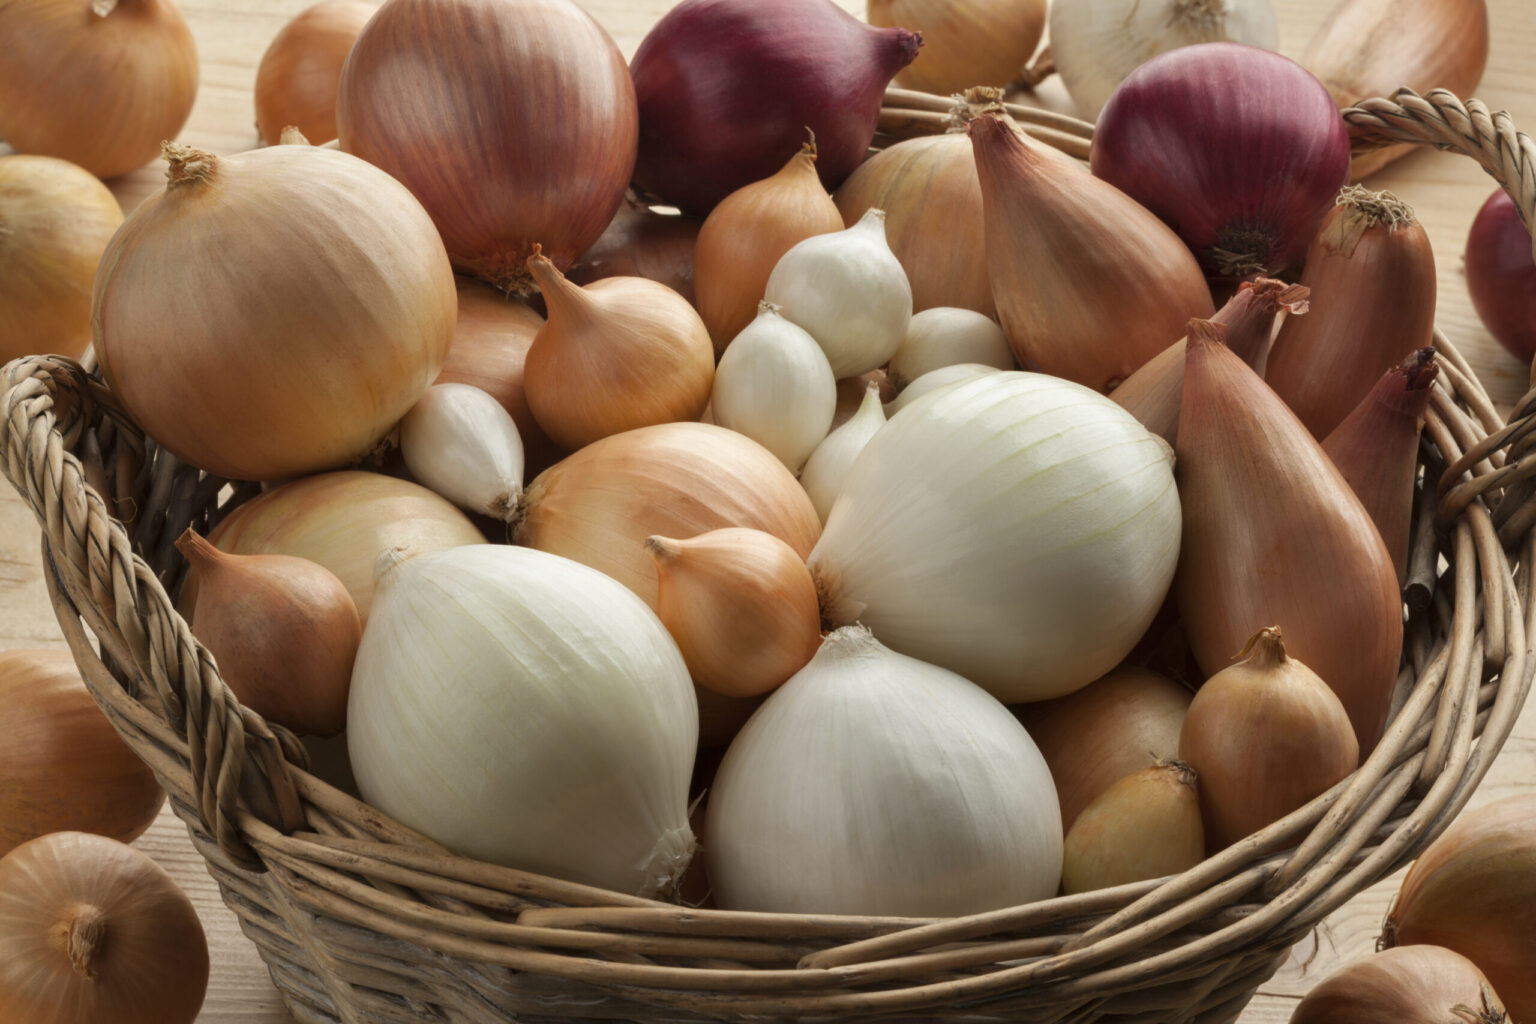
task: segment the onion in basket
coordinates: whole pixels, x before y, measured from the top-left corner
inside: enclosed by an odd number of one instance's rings
[[[684,659],[655,613],[610,577],[564,558],[522,548],[478,544],[381,565],[380,595],[356,658],[348,714],[349,751],[360,789],[367,801],[463,855],[632,894],[665,895],[681,877],[695,848],[687,817],[688,788],[698,730],[698,712]]]
[[[720,906],[731,909],[873,915],[954,916],[1024,903],[1052,896],[1058,887],[1062,856],[1061,822],[1049,771],[1030,737],[1005,707],[978,687],[952,672],[891,652],[860,627],[832,632],[809,664],[773,693],[732,742],[715,780],[706,821],[708,872]]]

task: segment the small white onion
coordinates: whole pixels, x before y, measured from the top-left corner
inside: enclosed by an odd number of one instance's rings
[[[1180,546],[1181,515],[1169,447],[1106,397],[1058,377],[1002,370],[949,386],[914,401],[875,435],[855,461],[808,563],[826,599],[822,609],[834,626],[860,621],[892,648],[963,674],[1007,703],[1054,698],[1084,686],[1120,662],[1144,633],[1169,590]]]
[[[355,661],[348,711],[348,746],[359,789],[368,803],[464,855],[631,894],[667,893],[688,864],[695,844],[687,819],[688,788],[698,732],[698,708],[683,657],[655,613],[620,584],[587,566],[541,551],[497,545],[474,545],[415,557],[386,570]]]
[[[926,373],[912,381],[890,402],[884,406],[887,420],[923,396],[958,383],[993,373],[1004,372],[993,366],[973,363],[960,363],[937,368]]]
[[[729,343],[715,372],[711,402],[713,422],[748,436],[770,451],[793,472],[798,470],[828,431],[836,408],[836,381],[826,356],[813,337],[781,315],[779,308],[765,301],[759,304],[757,317]]]
[[[515,423],[502,404],[483,390],[465,383],[448,383],[431,386],[400,423],[401,456],[417,481],[459,506],[506,522],[513,517],[521,495],[524,469],[524,449]]]
[[[887,420],[879,396],[880,385],[871,381],[866,387],[865,396],[853,416],[822,440],[805,463],[800,475],[800,483],[810,497],[820,519],[824,525],[854,459]]]
[[[1005,333],[994,319],[972,310],[950,307],[933,307],[913,314],[905,338],[887,367],[887,374],[898,392],[921,376],[941,367],[964,363],[988,365],[1001,370],[1016,369],[1016,364]]]
[[[726,909],[860,915],[957,916],[1030,902],[1055,895],[1060,879],[1064,845],[1056,793],[1045,760],[1013,714],[987,692],[952,672],[894,653],[860,627],[832,632],[812,660],[766,700],[731,743],[712,788],[705,825],[709,874],[718,903]]]
[[[836,378],[854,377],[885,365],[903,341],[912,312],[912,292],[905,272],[886,241],[884,210],[872,207],[850,229],[806,238],[789,249],[772,270],[766,287],[765,300],[782,308],[784,317],[805,329],[823,347]]]
[[[1270,0],[1052,0],[1049,15],[1049,38],[1054,65],[1083,116],[1094,120],[1119,83],[1134,69],[1159,54],[1183,46],[1205,42],[1230,41],[1275,50],[1278,46],[1278,28]]]

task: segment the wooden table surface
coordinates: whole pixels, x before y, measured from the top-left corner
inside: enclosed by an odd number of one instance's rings
[[[1413,206],[1430,235],[1438,262],[1439,326],[1461,347],[1496,400],[1506,407],[1524,392],[1529,371],[1492,342],[1472,311],[1463,279],[1461,255],[1471,218],[1492,189],[1491,181],[1467,158],[1421,151],[1372,178],[1372,187],[1392,189]],[[220,153],[244,150],[256,144],[252,98],[255,68],[270,38],[310,0],[185,0],[181,5],[195,36],[202,60],[202,87],[182,140]],[[254,948],[241,933],[177,820],[167,812],[137,844],[172,873],[196,903],[208,933],[214,969],[201,1024],[284,1024],[290,1022]],[[1277,1024],[1288,1020],[1296,1000],[1336,965],[1369,953],[1400,876],[1394,876],[1356,898],[1295,949],[1291,960],[1238,1018],[1244,1024]],[[64,646],[45,596],[38,564],[38,529],[30,513],[7,486],[0,497],[0,648]],[[1493,39],[1487,73],[1476,95],[1495,109],[1509,109],[1517,124],[1536,131],[1536,6],[1528,0],[1489,0]],[[1536,784],[1536,707],[1529,707],[1504,752],[1474,800],[1474,805]],[[670,0],[585,0],[584,4],[629,55]],[[1281,23],[1281,51],[1296,56],[1332,0],[1273,0]],[[126,209],[161,186],[162,169],[152,166],[112,183]],[[1042,95],[1051,106],[1066,104],[1058,89],[1049,86]],[[863,0],[838,0],[846,8],[861,14]]]

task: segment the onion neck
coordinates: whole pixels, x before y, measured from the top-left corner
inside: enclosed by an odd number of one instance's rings
[[[1263,628],[1251,639],[1238,657],[1245,660],[1250,667],[1262,670],[1272,670],[1284,666],[1288,661],[1279,626]]]
[[[917,57],[923,42],[921,33],[902,28],[870,28],[875,40],[877,73],[881,78],[881,87]]]
[[[80,904],[70,908],[63,923],[65,952],[75,973],[87,979],[94,979],[97,973],[96,964],[101,955],[107,932],[107,919],[100,909],[91,904]]]
[[[112,14],[118,5],[119,0],[91,0],[90,8],[94,15],[101,18],[105,18]]]
[[[1508,1013],[1499,1007],[1499,1001],[1488,982],[1481,982],[1480,1007],[1470,1007],[1464,1004],[1458,1004],[1452,1007],[1450,1011],[1456,1018],[1469,1024],[1508,1024],[1509,1018]]]
[[[1418,223],[1411,207],[1389,191],[1376,192],[1358,185],[1344,187],[1339,196],[1336,213],[1325,225],[1319,240],[1324,247],[1347,258],[1351,256],[1366,233],[1374,228],[1383,227],[1390,232],[1413,226]]]
[[[1173,774],[1177,783],[1189,787],[1195,787],[1197,780],[1197,773],[1189,763],[1174,758],[1157,761],[1157,767]]]
[[[545,301],[549,316],[546,322],[583,317],[591,306],[591,298],[581,287],[569,281],[549,259],[543,255],[540,247],[535,245],[534,253],[527,260],[527,270]]]
[[[1168,25],[1169,29],[1180,29],[1205,36],[1214,41],[1226,38],[1225,28],[1226,0],[1175,0],[1169,12]]]
[[[207,184],[213,181],[217,173],[218,159],[213,155],[180,143],[168,142],[162,146],[162,153],[168,162],[167,177],[169,189]]]
[[[697,841],[690,828],[684,826],[668,830],[658,840],[642,868],[645,880],[640,891],[636,895],[645,898],[660,898],[675,902],[680,883],[697,849]]]
[[[841,585],[836,572],[817,563],[808,565],[815,589],[820,616],[822,632],[829,632],[855,624],[866,607],[864,603],[846,598],[841,593]]]
[[[215,572],[225,564],[231,556],[221,551],[207,539],[189,527],[174,543],[175,547],[201,576]]]

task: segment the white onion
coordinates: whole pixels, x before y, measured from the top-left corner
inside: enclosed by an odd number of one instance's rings
[[[1052,0],[1049,16],[1049,34],[1052,56],[1063,83],[1085,117],[1094,120],[1116,87],[1131,71],[1154,56],[1175,48],[1203,42],[1230,41],[1275,50],[1278,46],[1278,28],[1270,0]]]
[[[955,916],[1026,903],[1056,894],[1064,855],[1060,813],[1049,770],[1034,743],[1008,709],[980,688],[952,672],[894,653],[856,626],[831,633],[811,662],[771,695],[730,745],[717,775],[707,808],[704,847],[716,900],[727,909],[864,915]]]
[[[1017,368],[1006,334],[995,320],[974,310],[951,307],[932,307],[913,314],[902,343],[889,362],[887,373],[898,392],[921,376],[944,366],[966,363],[988,365],[1004,370]]]
[[[400,423],[400,452],[414,479],[461,507],[504,521],[511,519],[517,509],[523,483],[524,449],[514,420],[496,398],[471,384],[445,383],[431,386]]]
[[[905,272],[886,241],[884,210],[872,207],[850,229],[809,237],[790,248],[774,267],[766,284],[765,300],[780,307],[785,318],[805,329],[824,350],[837,379],[855,377],[885,365],[903,341],[912,313],[912,292]]]
[[[684,871],[695,843],[687,822],[687,794],[698,731],[697,706],[683,657],[655,614],[621,584],[586,566],[541,551],[496,545],[474,545],[416,557],[386,570],[356,658],[348,711],[348,745],[359,788],[367,802],[463,855],[629,893],[649,895],[667,892]]]
[[[1179,551],[1181,519],[1169,448],[1121,408],[1088,388],[1042,374],[1002,370],[953,385],[916,400],[878,432],[855,461],[808,563],[825,598],[824,613],[835,626],[860,621],[891,648],[961,673],[1007,703],[1054,698],[1084,686],[1120,662],[1144,633],[1168,591]]]
[[[824,438],[806,462],[799,477],[800,483],[810,497],[820,520],[824,524],[839,493],[846,475],[854,460],[873,436],[887,422],[879,395],[880,388],[878,382],[870,382],[866,387],[864,398],[852,417]]]
[[[885,404],[885,414],[888,419],[926,394],[981,376],[1002,371],[993,366],[975,363],[959,363],[936,368],[913,380],[890,402]]]
[[[755,319],[731,340],[715,371],[711,403],[713,422],[752,438],[779,458],[791,472],[797,471],[828,432],[836,407],[836,379],[820,346],[806,331],[784,318],[776,306],[763,301]]]

